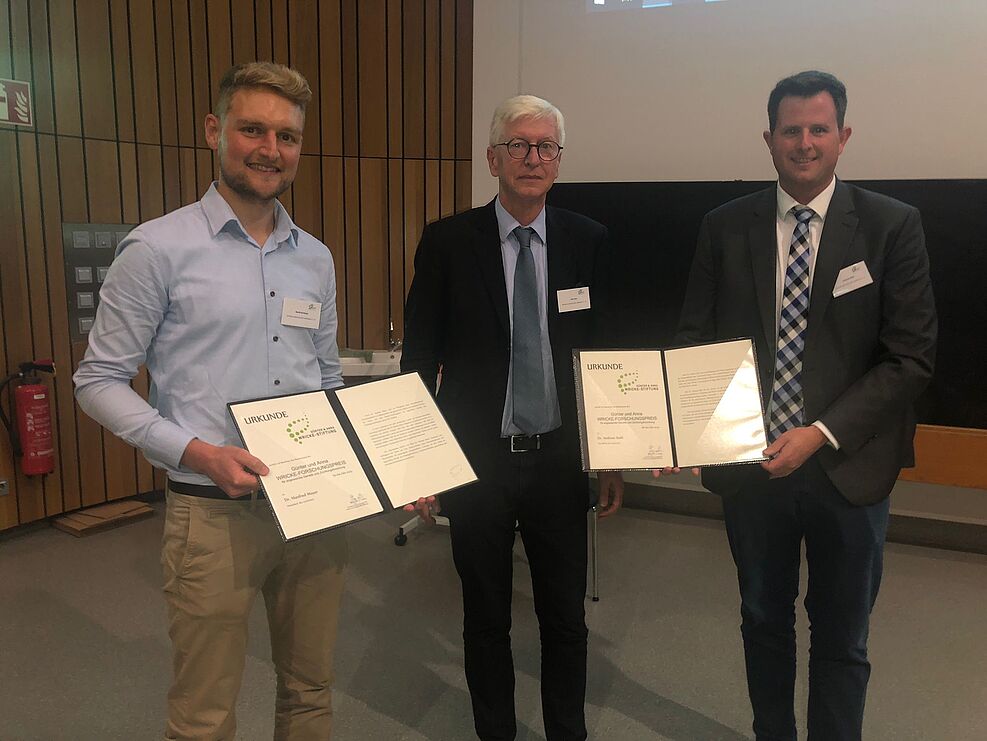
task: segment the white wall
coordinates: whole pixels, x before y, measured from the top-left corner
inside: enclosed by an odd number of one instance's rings
[[[841,160],[839,174],[848,179],[987,178],[987,0],[742,0],[587,14],[585,0],[474,0],[474,203],[486,202],[497,190],[487,170],[484,156],[490,115],[498,101],[521,92],[541,95],[558,105],[567,118],[567,139],[560,179],[569,182],[770,179],[775,176],[760,133],[766,128],[765,99],[776,80],[807,67],[829,70],[846,82],[850,100],[847,122],[855,131]]]

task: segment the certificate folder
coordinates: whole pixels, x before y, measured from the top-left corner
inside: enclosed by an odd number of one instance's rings
[[[763,411],[753,343],[750,337],[736,340],[665,349],[601,350],[573,350],[573,355],[583,467],[587,471],[614,470],[644,470],[668,467],[699,467],[766,461],[763,451],[767,446]]]
[[[285,541],[384,513],[427,496],[439,494],[477,481],[477,477],[418,373],[407,373],[350,387],[230,403],[227,407],[246,449],[269,466],[269,474],[259,478]]]

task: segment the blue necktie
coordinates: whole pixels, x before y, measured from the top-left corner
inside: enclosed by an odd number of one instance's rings
[[[541,344],[540,316],[535,268],[530,246],[533,230],[529,227],[516,227],[513,232],[520,246],[514,276],[513,293],[512,342],[512,391],[514,424],[526,434],[532,434],[544,431],[547,426],[546,406],[544,388],[544,373]]]
[[[809,208],[796,206],[793,210],[797,222],[791,242],[781,305],[777,344],[777,349],[768,433],[769,444],[785,431],[803,425],[803,399],[801,383],[801,373],[805,331],[807,326],[809,302],[810,258],[809,223],[815,212]]]

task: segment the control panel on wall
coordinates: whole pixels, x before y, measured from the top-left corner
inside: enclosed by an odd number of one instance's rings
[[[99,300],[99,292],[120,241],[133,229],[133,225],[121,224],[79,224],[63,223],[63,245],[70,333],[72,341],[86,341],[94,321]]]

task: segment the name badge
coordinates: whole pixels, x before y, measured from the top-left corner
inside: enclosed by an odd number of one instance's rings
[[[316,329],[320,327],[321,303],[298,299],[284,298],[281,321],[282,325],[312,329]]]
[[[582,310],[586,310],[591,308],[590,295],[590,289],[586,286],[569,289],[565,289],[557,291],[558,309],[560,313]]]
[[[841,269],[837,276],[832,295],[835,298],[843,295],[873,283],[873,280],[864,261],[861,261]]]

